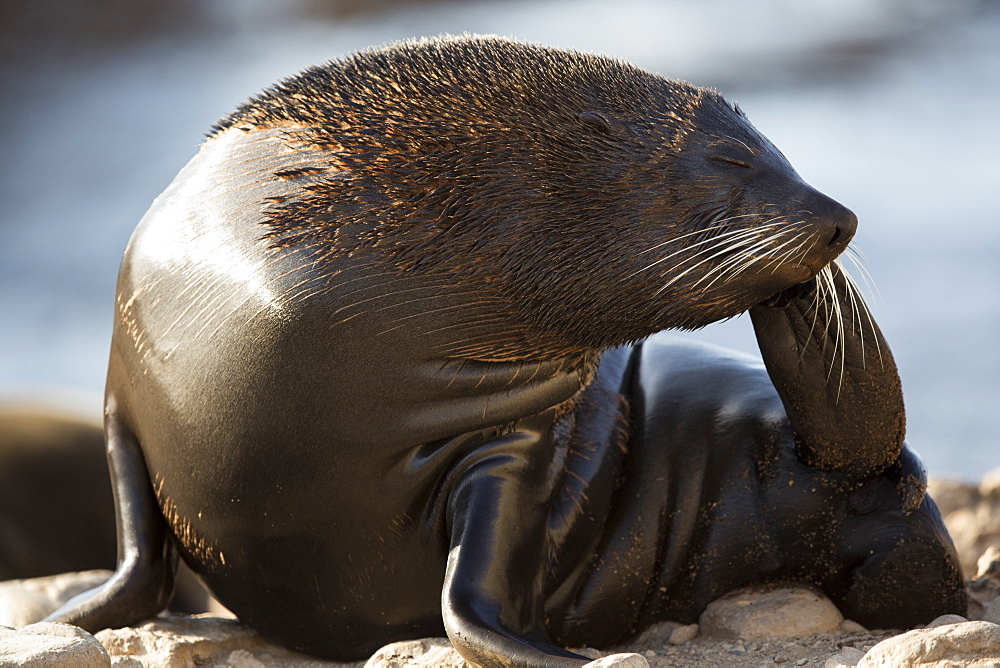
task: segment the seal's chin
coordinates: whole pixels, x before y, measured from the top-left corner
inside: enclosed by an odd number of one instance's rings
[[[817,281],[815,276],[804,282],[796,284],[777,293],[762,301],[759,305],[775,308],[784,308],[794,301],[799,299],[808,298],[813,298],[817,289]]]
[[[815,262],[790,263],[781,265],[774,270],[768,281],[769,287],[776,292],[757,303],[764,306],[783,308],[789,304],[792,300],[804,297],[812,297],[816,290],[816,278],[828,265],[830,260]]]

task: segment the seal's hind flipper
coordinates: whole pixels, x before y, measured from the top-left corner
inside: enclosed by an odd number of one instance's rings
[[[108,404],[105,428],[107,454],[115,500],[118,544],[118,566],[113,576],[103,585],[75,597],[49,616],[45,621],[69,623],[93,632],[103,629],[126,626],[154,616],[167,605],[172,594],[177,563],[177,554],[170,540],[152,488],[141,449],[133,433],[123,422],[112,398]]]

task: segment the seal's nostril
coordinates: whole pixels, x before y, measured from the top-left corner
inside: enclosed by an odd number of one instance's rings
[[[819,252],[824,249],[823,242],[824,238],[826,252],[838,253],[845,249],[856,233],[858,224],[858,219],[852,211],[824,194],[809,188],[809,192],[802,198],[803,210],[810,214],[809,218],[815,226],[814,232]]]
[[[835,230],[833,235],[829,241],[827,246],[833,246],[837,244],[843,235],[843,230],[838,226]]]

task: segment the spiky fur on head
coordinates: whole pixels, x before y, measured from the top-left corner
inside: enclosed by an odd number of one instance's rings
[[[278,128],[296,149],[315,157],[306,168],[276,175],[289,181],[289,197],[273,200],[267,210],[268,236],[276,247],[305,245],[323,254],[375,252],[401,270],[445,273],[466,284],[489,286],[527,321],[576,345],[600,347],[642,338],[665,327],[697,327],[740,312],[765,296],[736,284],[711,292],[686,281],[660,294],[676,261],[642,272],[651,259],[678,250],[662,242],[672,236],[688,238],[732,211],[740,191],[722,176],[703,170],[705,149],[718,144],[738,144],[760,154],[777,151],[717,92],[662,78],[617,60],[490,37],[464,36],[405,42],[308,69],[253,98],[216,126],[214,132]]]

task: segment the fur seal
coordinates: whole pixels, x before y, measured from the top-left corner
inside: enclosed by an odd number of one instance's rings
[[[259,632],[291,648],[328,658],[359,659],[388,641],[447,633],[464,658],[476,665],[578,665],[586,661],[563,646],[611,644],[661,618],[691,619],[712,597],[740,584],[794,580],[816,583],[864,625],[895,625],[964,609],[957,559],[931,501],[923,493],[919,463],[903,445],[902,395],[890,353],[872,320],[862,329],[846,282],[830,264],[847,246],[858,222],[849,210],[804,183],[778,150],[718,93],[656,76],[615,60],[487,37],[465,37],[401,43],[307,70],[261,93],[224,120],[140,222],[122,261],[106,394],[106,440],[119,511],[120,566],[113,580],[52,616],[90,629],[133,623],[160,610],[170,589],[175,550],[227,607]],[[749,310],[762,339],[765,367],[720,353],[646,338],[666,328],[693,328]]]

